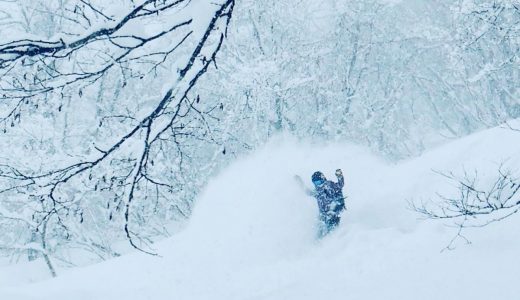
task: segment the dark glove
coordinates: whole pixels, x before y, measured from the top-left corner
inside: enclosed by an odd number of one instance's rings
[[[339,177],[342,176],[343,176],[341,169],[337,169],[335,173],[335,175]]]

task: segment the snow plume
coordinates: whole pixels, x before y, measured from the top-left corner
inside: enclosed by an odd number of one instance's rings
[[[335,169],[342,167],[353,177],[351,170],[362,170],[364,164],[368,170],[378,165],[378,160],[368,155],[360,148],[352,146],[318,148],[287,141],[283,143],[281,138],[274,141],[251,157],[239,161],[214,179],[204,192],[198,202],[191,220],[191,225],[186,231],[186,235],[203,237],[207,247],[195,247],[207,252],[211,256],[215,254],[215,260],[251,261],[260,264],[280,258],[286,259],[304,254],[313,244],[315,240],[317,210],[314,199],[307,196],[294,180],[294,175],[301,175],[311,189],[310,175],[315,171],[322,170],[329,179],[336,180],[333,176]],[[223,245],[220,249],[211,243]],[[347,177],[347,185],[351,184]]]
[[[504,128],[496,128],[470,136],[429,152],[418,158],[395,164],[388,163],[371,154],[366,149],[346,144],[322,146],[305,144],[282,136],[249,156],[240,159],[210,181],[197,202],[191,219],[185,230],[172,238],[155,245],[159,256],[155,257],[137,253],[85,268],[78,268],[55,279],[30,285],[0,289],[0,299],[76,299],[155,299],[203,300],[208,299],[400,299],[454,299],[493,299],[510,300],[517,299],[518,289],[515,281],[520,267],[516,258],[520,247],[518,227],[520,220],[515,216],[483,228],[469,229],[465,234],[473,243],[469,245],[458,242],[455,251],[441,251],[455,234],[456,230],[435,222],[425,222],[407,208],[409,199],[434,199],[437,193],[457,193],[456,189],[432,170],[448,170],[456,172],[477,168],[484,174],[494,173],[502,161],[514,168],[520,167],[518,133]],[[300,174],[309,188],[312,171],[321,170],[332,180],[335,168],[342,168],[346,177],[347,210],[338,229],[322,240],[315,240],[317,208],[313,199],[307,196],[294,181],[293,175]]]

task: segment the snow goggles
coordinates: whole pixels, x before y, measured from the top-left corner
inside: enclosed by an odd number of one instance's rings
[[[325,181],[321,179],[319,180],[313,181],[314,185],[319,186],[321,186],[324,182]]]

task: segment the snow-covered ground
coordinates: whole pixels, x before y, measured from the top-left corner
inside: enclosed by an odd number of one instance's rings
[[[436,199],[436,192],[447,194],[455,192],[453,184],[431,170],[460,172],[477,169],[484,180],[492,179],[501,163],[520,168],[520,133],[502,128],[496,128],[472,135],[435,149],[417,158],[395,164],[388,163],[360,147],[349,145],[315,146],[280,137],[262,149],[236,162],[212,180],[198,201],[189,224],[181,233],[157,245],[158,257],[134,253],[107,262],[62,273],[57,279],[15,285],[15,280],[0,283],[0,299],[75,299],[173,299],[177,300],[190,299],[299,299],[472,299],[520,299],[520,286],[517,281],[520,275],[520,216],[516,215],[483,228],[467,229],[464,234],[473,242],[468,245],[459,240],[455,250],[441,252],[456,233],[456,229],[444,226],[442,222],[421,220],[417,214],[407,208],[410,200]],[[295,173],[307,179],[314,170],[321,170],[332,179],[335,168],[342,168],[346,177],[347,211],[338,230],[323,240],[315,241],[316,206],[312,198],[307,197],[293,180]],[[18,268],[0,268],[0,281],[9,278]]]

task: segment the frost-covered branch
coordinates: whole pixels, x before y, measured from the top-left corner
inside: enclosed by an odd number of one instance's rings
[[[3,78],[0,88],[0,94],[4,102],[10,99],[26,99],[57,90],[61,93],[67,93],[71,86],[81,94],[81,88],[93,84],[106,74],[109,70],[115,67],[122,68],[131,61],[139,60],[145,57],[156,56],[154,67],[179,48],[194,31],[188,27],[193,21],[192,16],[185,14],[180,14],[165,24],[163,28],[143,33],[134,31],[136,26],[141,26],[152,17],[159,18],[171,16],[185,0],[167,1],[147,0],[133,9],[116,22],[110,18],[106,20],[104,26],[95,30],[85,32],[81,38],[71,39],[64,36],[48,40],[27,38],[11,41],[4,41],[0,46],[0,71]],[[172,39],[172,47],[159,51],[150,51],[144,48],[160,39]],[[76,64],[71,64],[70,60],[76,60]]]
[[[83,198],[70,191],[82,187],[86,192],[112,196],[112,200],[106,200],[106,209],[110,212],[108,219],[113,220],[119,212],[123,217],[122,227],[129,242],[134,248],[150,253],[142,248],[147,239],[131,227],[137,222],[143,222],[140,210],[132,214],[132,207],[136,199],[144,201],[152,194],[157,198],[169,198],[178,185],[164,180],[168,166],[160,160],[170,156],[170,149],[178,149],[180,158],[184,155],[181,149],[190,138],[211,140],[207,126],[199,127],[192,125],[203,111],[196,108],[200,98],[196,96],[197,104],[189,99],[189,93],[212,64],[216,66],[216,57],[225,39],[227,27],[233,11],[234,0],[227,0],[191,8],[189,1],[166,1],[148,0],[137,6],[117,22],[113,22],[112,17],[103,17],[110,26],[103,27],[72,41],[61,39],[51,41],[22,39],[5,43],[0,46],[0,69],[6,77],[13,77],[12,84],[7,81],[0,89],[6,101],[20,99],[17,105],[23,106],[34,98],[52,96],[57,89],[61,95],[76,89],[81,97],[83,88],[110,75],[109,70],[116,66],[122,70],[124,83],[128,80],[124,72],[134,64],[139,64],[136,73],[143,77],[143,64],[156,68],[170,57],[175,57],[174,65],[178,67],[177,73],[171,75],[160,98],[148,100],[150,109],[143,114],[121,118],[132,122],[120,136],[113,136],[102,146],[94,144],[89,147],[89,155],[72,159],[68,163],[40,172],[6,163],[0,166],[0,192],[11,197],[25,197],[25,201],[41,202],[43,208],[34,210],[32,214],[36,231],[41,231],[43,227],[52,224],[66,235],[72,234],[75,223],[83,223],[87,210],[92,210],[93,203],[84,203]],[[131,33],[140,22],[151,18],[165,21],[164,28],[148,34]],[[71,66],[69,60],[83,55],[102,59],[87,63],[77,62],[77,71],[70,72]],[[16,107],[4,117],[4,121],[20,113],[21,107]],[[197,8],[206,10],[197,17],[189,14]],[[103,123],[103,118],[99,126],[109,126],[110,122]],[[102,14],[93,6],[87,6],[97,13]],[[31,70],[38,71],[28,76]]]

